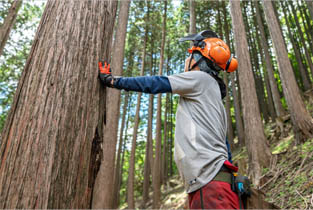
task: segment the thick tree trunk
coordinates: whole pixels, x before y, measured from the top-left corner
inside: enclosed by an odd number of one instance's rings
[[[245,124],[246,144],[249,158],[250,166],[250,173],[252,176],[252,182],[257,186],[259,185],[259,181],[261,174],[261,166],[268,167],[271,159],[271,154],[265,138],[263,126],[260,115],[255,87],[255,84],[252,72],[251,71],[252,67],[251,66],[249,53],[245,30],[239,1],[235,1],[231,0],[230,2],[233,28],[236,46],[236,53],[238,57],[239,65],[238,67],[239,71],[238,71],[240,83],[242,103],[243,109],[243,115]]]
[[[233,102],[235,111],[235,116],[237,133],[238,137],[239,144],[240,146],[244,146],[244,133],[242,120],[240,112],[240,106],[236,88],[235,83],[235,78],[234,80],[235,75],[233,74],[230,75],[231,79],[231,85],[233,98]],[[224,18],[224,29],[226,41],[229,47],[230,45],[230,40],[229,35],[230,35],[228,22],[227,19],[227,15],[228,13],[226,9],[225,1],[222,1],[222,6]]]
[[[269,53],[269,49],[268,45],[262,20],[261,18],[259,5],[257,1],[254,1],[254,5],[256,9],[256,17],[258,24],[261,37],[261,45],[263,49],[266,67],[267,69],[268,77],[271,89],[272,96],[277,116],[280,116],[285,115],[285,111],[280,100],[280,95],[277,87],[277,83],[274,74],[273,66],[271,61],[271,57]]]
[[[161,94],[158,94],[157,109],[156,133],[156,138],[155,155],[153,173],[153,208],[156,209],[160,208],[161,189],[161,139],[162,141],[161,126]],[[164,50],[166,35],[166,25],[167,5],[167,1],[164,1],[164,8],[163,19],[162,34],[161,49],[160,56],[159,75],[162,75],[163,70],[164,56]]]
[[[0,147],[1,164],[0,169],[0,208],[90,208],[96,175],[98,171],[102,153],[101,146],[103,139],[103,125],[105,121],[105,89],[99,84],[97,62],[100,59],[108,60],[116,8],[116,1],[57,1],[49,0],[46,5],[30,54],[20,80],[11,109],[2,134],[3,141]]]
[[[129,209],[133,209],[135,208],[134,195],[134,185],[135,179],[134,175],[135,171],[134,172],[135,166],[135,157],[136,145],[140,116],[141,97],[142,93],[138,93],[137,99],[136,110],[135,120],[134,125],[132,143],[130,159],[129,163],[128,180],[127,200],[128,206]],[[145,67],[146,49],[148,32],[148,28],[146,24],[144,43],[143,46],[142,62],[140,76],[143,76],[144,74]],[[147,15],[149,14],[148,12]]]
[[[283,38],[281,33],[278,29],[279,29],[279,24],[275,18],[275,14],[272,5],[270,1],[263,1],[265,14],[267,22],[268,23],[271,36],[272,37],[275,50],[276,54],[277,59],[284,93],[290,112],[291,117],[293,124],[294,132],[298,143],[303,141],[312,136],[313,132],[313,125],[312,118],[307,111],[304,104],[299,91],[292,69],[291,64],[288,58],[288,54],[284,44]]]
[[[10,32],[16,20],[17,15],[20,8],[22,4],[22,0],[14,0],[9,10],[8,14],[4,20],[3,24],[0,25],[0,56],[1,56],[5,45],[9,37]]]
[[[99,175],[97,176],[96,183],[96,188],[93,201],[93,208],[112,208],[115,203],[116,185],[114,185],[116,176],[114,176],[115,159],[117,139],[118,124],[120,108],[120,90],[109,88],[107,89],[106,112],[106,124],[105,129],[106,131],[104,135],[105,140],[103,150],[103,160],[101,163]],[[126,33],[128,18],[128,14],[130,1],[126,0],[120,2],[120,5],[118,21],[115,37],[114,45],[112,55],[112,60],[111,64],[113,69],[112,74],[120,76],[123,72],[123,64],[125,43]]]

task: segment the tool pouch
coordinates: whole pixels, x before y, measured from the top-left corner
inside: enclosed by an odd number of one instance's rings
[[[237,175],[238,176],[234,176],[234,191],[238,194],[239,198],[240,204],[243,204],[243,208],[246,209],[247,205],[247,200],[251,195],[251,183],[248,177],[247,176]]]

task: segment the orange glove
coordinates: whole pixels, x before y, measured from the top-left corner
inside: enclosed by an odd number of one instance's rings
[[[99,64],[99,68],[100,72],[99,73],[99,77],[101,81],[105,86],[109,87],[113,87],[114,78],[111,73],[110,68],[110,64],[106,64],[108,63],[104,62],[104,67],[102,63],[102,62],[97,63]]]

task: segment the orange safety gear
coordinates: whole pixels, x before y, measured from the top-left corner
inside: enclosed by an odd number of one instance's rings
[[[212,31],[207,30],[199,33],[198,34],[190,35],[179,40],[182,41],[193,41],[194,45],[189,49],[188,48],[188,52],[192,54],[196,51],[199,51],[202,55],[203,56],[211,61],[219,67],[219,68],[228,72],[233,72],[237,69],[238,65],[238,63],[237,59],[232,56],[229,48],[225,42],[217,37],[217,35]]]

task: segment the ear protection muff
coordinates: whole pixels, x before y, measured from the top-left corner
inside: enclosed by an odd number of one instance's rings
[[[226,71],[229,73],[236,71],[238,67],[238,63],[237,59],[232,56],[231,56],[229,60],[227,62],[225,70]]]

